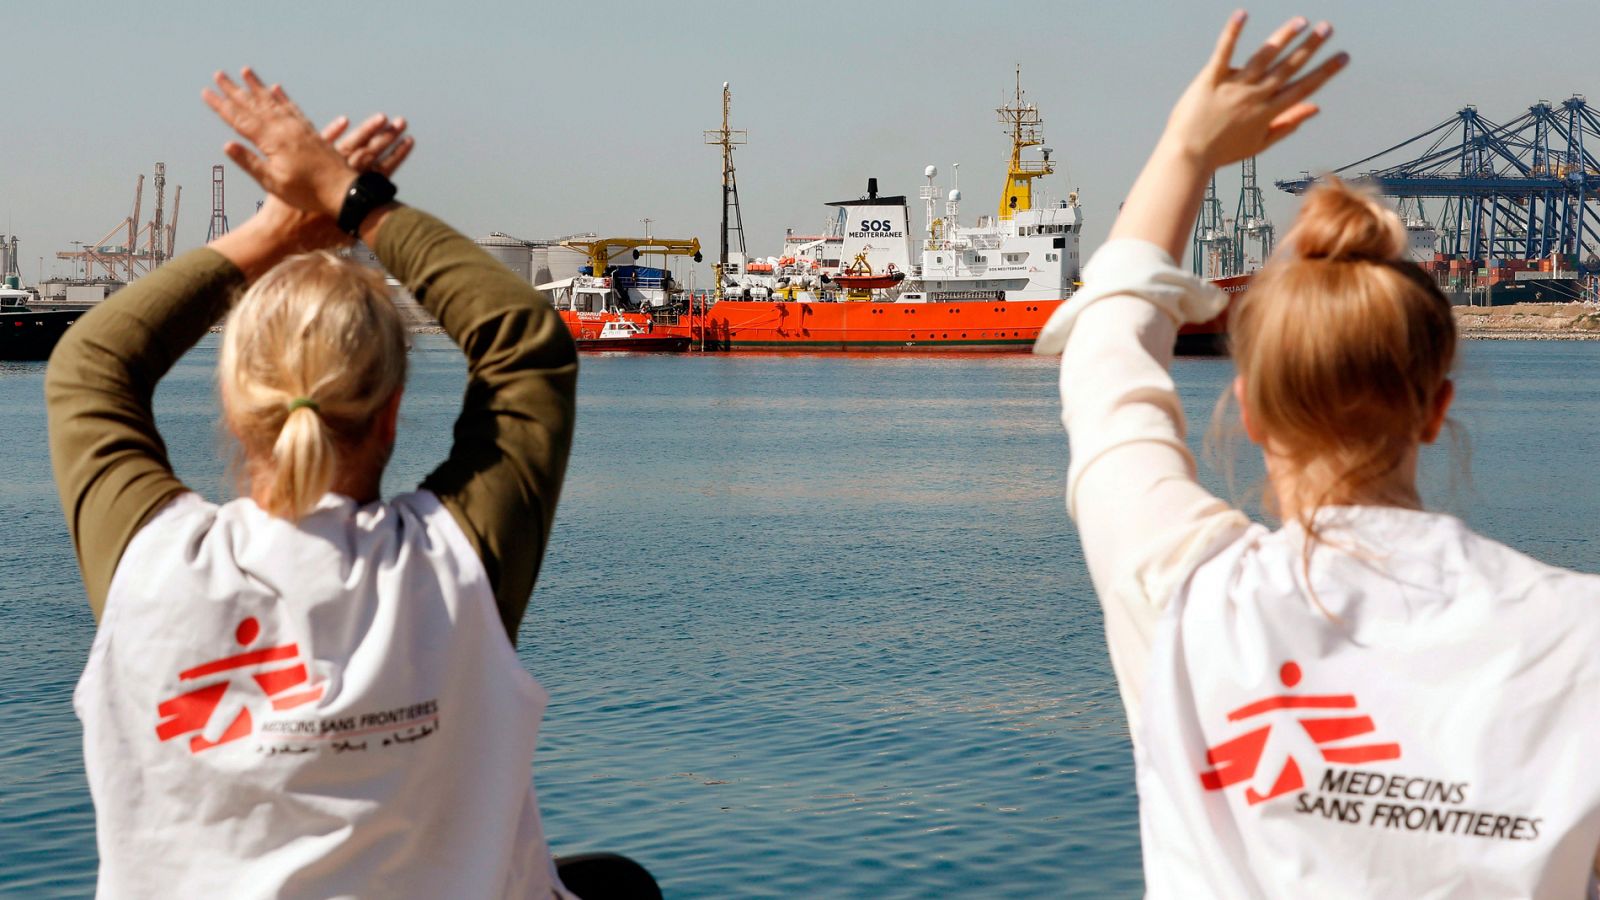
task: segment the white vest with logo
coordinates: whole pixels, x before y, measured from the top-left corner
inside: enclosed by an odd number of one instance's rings
[[[74,703],[84,726],[85,763],[96,809],[100,896],[389,897],[568,897],[554,873],[531,783],[531,766],[546,694],[520,664],[504,632],[482,565],[448,511],[427,491],[364,506],[330,493],[298,526],[270,517],[247,498],[219,507],[188,493],[169,504],[131,540],[118,568]]]
[[[1150,897],[1581,897],[1588,888],[1600,835],[1600,577],[1557,570],[1477,535],[1454,518],[1402,509],[1324,510],[1325,541],[1312,554],[1307,591],[1298,526],[1272,532],[1255,525],[1200,565],[1166,610],[1155,637],[1136,756],[1147,886]]]

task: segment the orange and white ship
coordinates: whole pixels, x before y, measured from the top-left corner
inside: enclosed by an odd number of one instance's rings
[[[789,234],[782,257],[747,261],[741,253],[729,254],[727,222],[730,199],[737,216],[737,195],[732,184],[732,150],[742,134],[728,128],[729,95],[725,84],[723,128],[708,133],[723,150],[724,229],[713,297],[696,297],[682,314],[657,316],[656,329],[689,337],[697,349],[722,350],[1026,351],[1048,318],[1079,284],[1082,217],[1076,191],[1060,201],[1036,203],[1034,182],[1055,172],[1050,149],[1043,146],[1042,123],[1037,106],[1025,101],[1019,78],[1014,102],[996,109],[1013,145],[1006,180],[995,216],[981,216],[973,226],[960,225],[960,187],[944,192],[935,184],[936,167],[924,169],[925,236],[911,240],[905,196],[880,196],[873,178],[864,197],[827,204],[840,212],[827,233],[807,239]],[[1217,352],[1226,330],[1226,312],[1216,320],[1181,330],[1179,352]],[[1244,290],[1248,275],[1217,281],[1230,294]],[[1039,158],[1026,158],[1032,147],[1040,147]]]

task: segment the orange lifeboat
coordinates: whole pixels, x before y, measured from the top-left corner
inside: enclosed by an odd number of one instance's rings
[[[892,262],[883,273],[874,273],[867,261],[865,252],[857,255],[851,264],[832,277],[833,281],[841,287],[850,292],[862,292],[893,287],[905,278],[905,273],[896,270]]]

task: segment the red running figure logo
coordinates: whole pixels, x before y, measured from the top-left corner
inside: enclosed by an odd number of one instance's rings
[[[197,681],[217,674],[261,666],[251,677],[270,701],[274,710],[286,710],[321,699],[325,685],[309,686],[310,678],[305,664],[299,661],[298,644],[292,643],[240,653],[179,672],[179,681]],[[215,741],[206,737],[205,732],[233,682],[231,674],[223,679],[191,690],[160,703],[157,710],[161,720],[156,727],[157,736],[162,742],[193,732],[189,745],[191,753],[197,753],[253,734],[253,720],[248,707],[239,699],[237,715]],[[235,638],[240,646],[248,647],[260,633],[259,623],[252,617],[243,620],[236,629]],[[278,668],[267,667],[285,661],[291,664]]]
[[[1357,714],[1323,716],[1312,713],[1300,716],[1297,720],[1327,763],[1353,765],[1400,758],[1401,750],[1399,743],[1372,743],[1331,747],[1325,745],[1372,733],[1377,729],[1370,716]],[[1269,740],[1272,725],[1268,722],[1238,737],[1207,749],[1206,760],[1212,769],[1199,773],[1201,783],[1208,790],[1220,790],[1254,778]],[[1241,722],[1276,710],[1291,709],[1320,710],[1355,710],[1357,703],[1354,694],[1330,695],[1278,694],[1243,706],[1227,714],[1228,722]],[[1252,786],[1245,793],[1248,804],[1254,805],[1303,788],[1304,782],[1300,767],[1293,755],[1288,755],[1268,792],[1263,795]],[[1293,688],[1301,681],[1301,668],[1291,660],[1281,667],[1279,677],[1285,688]]]

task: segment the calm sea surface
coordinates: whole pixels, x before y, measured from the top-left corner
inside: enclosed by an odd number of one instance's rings
[[[552,694],[535,771],[549,838],[557,854],[607,849],[635,855],[658,875],[669,897],[764,896],[1136,896],[1142,889],[1130,751],[1094,598],[1060,496],[1066,461],[1051,360],[1022,356],[693,356],[585,357],[576,443],[553,541],[521,635],[520,658]],[[0,684],[0,895],[90,895],[96,866],[92,814],[70,699],[93,629],[55,497],[45,447],[41,364],[0,364],[0,517],[0,624],[6,669]],[[1494,537],[1561,566],[1600,571],[1600,343],[1468,343],[1459,377],[1458,414],[1472,447],[1472,481],[1452,480],[1450,455],[1433,451],[1424,462],[1430,499]],[[419,337],[388,490],[409,489],[444,453],[464,379],[461,357],[443,337]],[[207,339],[161,386],[157,411],[180,475],[213,498],[227,494],[212,383],[216,339]],[[1225,360],[1180,360],[1176,373],[1198,435],[1231,371]],[[1238,472],[1246,487],[1258,470],[1245,463]]]

